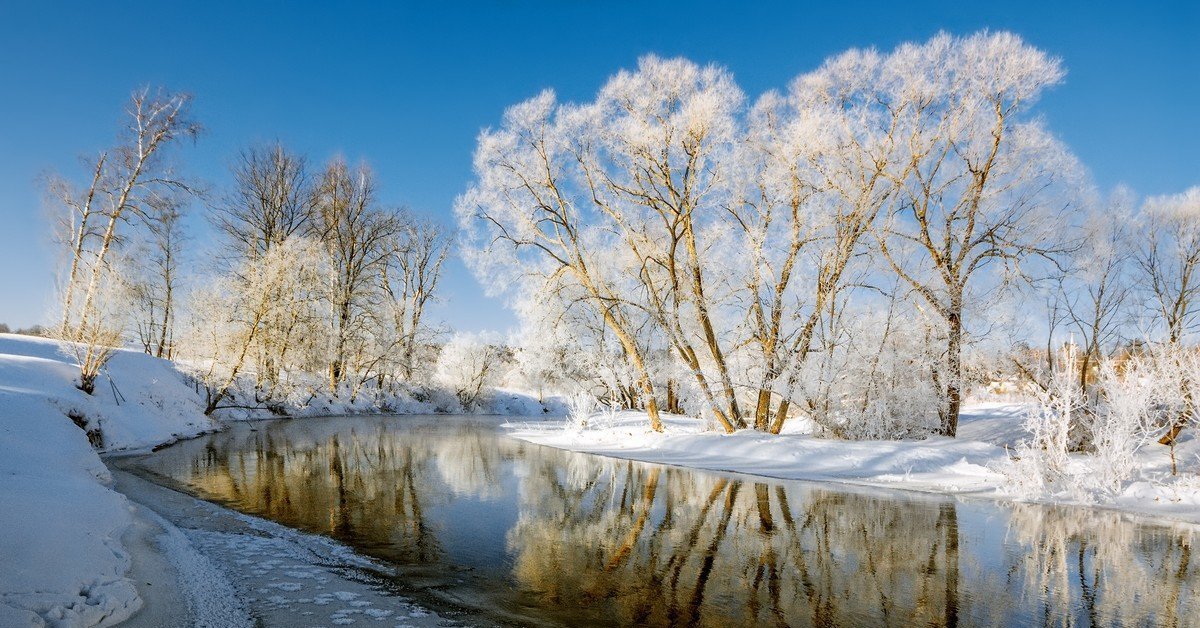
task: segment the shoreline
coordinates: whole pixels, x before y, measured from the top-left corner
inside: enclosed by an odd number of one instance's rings
[[[113,488],[132,504],[134,522],[125,535],[133,565],[125,576],[134,582],[145,605],[121,624],[132,628],[199,625],[242,626],[324,623],[345,624],[356,618],[396,621],[416,627],[448,625],[453,619],[430,610],[408,597],[386,589],[381,578],[370,574],[380,570],[373,560],[332,539],[290,528],[209,502],[152,481],[120,464],[112,464]]]
[[[1141,522],[1167,526],[1185,525],[1200,530],[1200,507],[1182,500],[1173,503],[1159,501],[1160,495],[1138,500],[1132,497],[1107,503],[1050,495],[1023,497],[1004,491],[1002,475],[995,470],[964,457],[951,465],[962,465],[969,472],[914,480],[901,473],[861,474],[824,474],[812,471],[802,462],[789,465],[776,460],[733,455],[715,456],[695,453],[688,448],[694,441],[735,438],[752,439],[780,439],[777,444],[815,444],[816,448],[834,450],[826,455],[838,455],[837,450],[889,446],[914,450],[920,455],[922,448],[938,449],[940,445],[985,445],[1000,448],[992,443],[952,439],[928,439],[916,441],[840,441],[803,435],[768,435],[744,429],[732,435],[709,433],[672,433],[656,434],[643,430],[624,431],[627,438],[623,444],[608,441],[612,431],[568,433],[562,424],[552,424],[548,421],[518,423],[511,421],[503,426],[505,436],[529,443],[569,451],[617,459],[735,475],[897,492],[905,494],[986,500],[1006,505],[1017,504],[1090,509],[1127,515]],[[980,468],[991,476],[977,475]],[[682,443],[683,447],[673,447],[673,441]],[[1165,504],[1163,508],[1151,507],[1157,503]]]

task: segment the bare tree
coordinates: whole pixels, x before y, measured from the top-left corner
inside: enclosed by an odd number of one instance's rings
[[[388,264],[396,237],[402,233],[404,226],[396,214],[378,206],[375,197],[375,180],[370,170],[364,166],[351,170],[343,160],[337,159],[328,165],[319,183],[316,204],[318,237],[325,249],[328,259],[327,304],[329,308],[329,334],[328,383],[330,391],[335,393],[344,379],[356,353],[362,357],[373,316],[379,308],[380,293],[379,278]],[[378,364],[377,355],[367,360],[372,364]]]
[[[239,154],[232,167],[234,186],[211,210],[209,220],[224,237],[227,253],[235,262],[258,259],[272,248],[294,235],[308,235],[314,227],[314,188],[305,157],[293,153],[279,143],[246,148]]]
[[[387,263],[381,267],[381,284],[390,304],[391,320],[400,344],[398,364],[400,376],[407,380],[413,377],[415,355],[422,343],[429,342],[429,328],[425,315],[426,306],[435,298],[443,264],[449,251],[450,239],[438,223],[406,215],[403,221],[403,228],[392,245]]]
[[[75,356],[80,368],[80,388],[91,395],[94,389],[94,381],[120,340],[124,322],[113,318],[124,309],[113,300],[117,284],[123,281],[125,272],[115,267],[113,251],[120,246],[124,230],[131,221],[145,218],[150,210],[165,197],[189,189],[174,173],[163,155],[170,146],[185,138],[195,138],[200,127],[188,118],[189,96],[144,88],[134,93],[127,109],[128,123],[122,128],[118,145],[100,154],[90,166],[91,182],[85,190],[77,192],[61,179],[51,182],[51,191],[68,211],[60,235],[60,241],[67,253],[66,270],[62,283],[62,314],[57,334]]]
[[[164,197],[152,204],[145,221],[148,241],[144,258],[140,262],[144,276],[135,288],[138,305],[139,320],[135,323],[136,334],[145,352],[156,357],[172,359],[175,347],[175,324],[177,316],[180,275],[179,267],[186,238],[183,228],[183,204],[173,197]]]
[[[241,151],[231,167],[234,186],[212,206],[208,218],[222,237],[225,250],[222,261],[235,271],[262,259],[275,248],[292,238],[311,236],[316,228],[315,211],[315,185],[309,172],[306,158],[290,151],[280,143],[248,147]],[[296,334],[305,327],[304,312],[276,310],[263,322],[262,341],[257,344],[254,358],[258,387],[268,391],[279,383],[289,351],[297,341]]]

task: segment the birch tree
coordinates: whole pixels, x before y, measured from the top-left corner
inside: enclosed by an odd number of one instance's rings
[[[183,248],[186,238],[183,227],[183,205],[179,198],[166,196],[151,204],[145,219],[146,234],[141,269],[141,280],[136,287],[138,319],[135,325],[138,339],[146,353],[157,357],[170,359],[174,356],[176,320],[178,316]]]
[[[61,282],[61,313],[57,333],[77,360],[80,370],[79,388],[91,395],[95,379],[120,341],[125,324],[121,317],[125,303],[112,303],[112,297],[127,271],[116,267],[114,251],[119,248],[131,224],[145,218],[151,207],[165,197],[189,189],[173,170],[166,156],[172,146],[183,140],[196,137],[201,127],[189,118],[189,95],[144,88],[133,93],[126,109],[126,123],[122,128],[115,146],[102,152],[89,162],[90,182],[81,192],[60,178],[51,183],[51,192],[66,210],[58,239],[65,252],[65,269]]]

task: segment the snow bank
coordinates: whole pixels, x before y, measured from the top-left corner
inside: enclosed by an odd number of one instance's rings
[[[85,434],[67,414],[74,415],[90,429],[102,427],[108,450],[144,447],[209,430],[215,427],[199,410],[194,394],[166,361],[132,352],[118,352],[109,366],[111,379],[101,376],[95,397],[75,389],[76,368],[53,340],[0,334],[0,506],[0,626],[107,626],[128,617],[142,605],[133,584],[124,577],[131,563],[119,540],[131,521],[127,499],[109,488],[110,475]]]
[[[88,626],[116,624],[137,611],[142,603],[127,576],[131,561],[120,540],[133,521],[127,498],[111,489],[111,476],[96,452],[139,450],[220,429],[221,423],[203,415],[202,394],[172,362],[129,350],[117,351],[96,383],[94,396],[76,389],[78,368],[54,340],[0,333],[0,626]],[[435,391],[419,391],[381,401],[361,399],[353,403],[330,398],[309,399],[284,408],[294,416],[391,412],[398,413],[461,412],[452,395]],[[480,412],[539,415],[559,409],[520,392],[493,390]],[[248,419],[274,417],[268,409],[229,411],[222,419]]]
[[[745,429],[729,435],[707,430],[701,420],[674,416],[664,418],[665,431],[659,434],[649,430],[645,413],[631,412],[592,416],[583,430],[565,418],[530,422],[512,421],[506,424],[511,436],[535,443],[571,450],[650,462],[787,479],[824,481],[942,493],[983,495],[1003,499],[1098,506],[1191,522],[1200,522],[1200,478],[1195,472],[1200,466],[1200,444],[1193,434],[1178,447],[1177,457],[1193,467],[1179,477],[1170,477],[1169,449],[1155,446],[1139,453],[1138,478],[1116,495],[1053,489],[1036,494],[1014,491],[1007,472],[1011,464],[1011,448],[1027,436],[1022,423],[1029,405],[1018,403],[986,403],[963,409],[957,438],[932,437],[913,441],[845,441],[821,438],[793,431],[778,436]],[[1086,456],[1075,455],[1075,462],[1082,464]]]
[[[848,482],[942,492],[973,492],[995,488],[1003,476],[990,468],[1007,458],[1003,448],[982,442],[933,437],[922,441],[840,441],[799,434],[772,435],[745,429],[729,435],[705,430],[702,421],[684,417],[665,417],[665,433],[650,432],[644,412],[622,412],[581,430],[567,428],[562,420],[507,424],[513,437],[560,448],[660,463],[789,479]]]

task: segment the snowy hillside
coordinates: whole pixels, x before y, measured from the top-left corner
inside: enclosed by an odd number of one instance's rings
[[[125,578],[130,559],[118,540],[130,523],[129,505],[124,497],[109,488],[110,475],[83,431],[67,415],[77,416],[89,429],[102,428],[107,450],[144,447],[214,429],[216,425],[201,413],[195,396],[169,362],[133,352],[118,352],[109,365],[109,373],[94,397],[75,389],[76,368],[51,340],[0,334],[0,492],[0,556],[4,556],[4,569],[0,569],[0,625],[108,625],[127,617],[142,605],[132,583]]]

